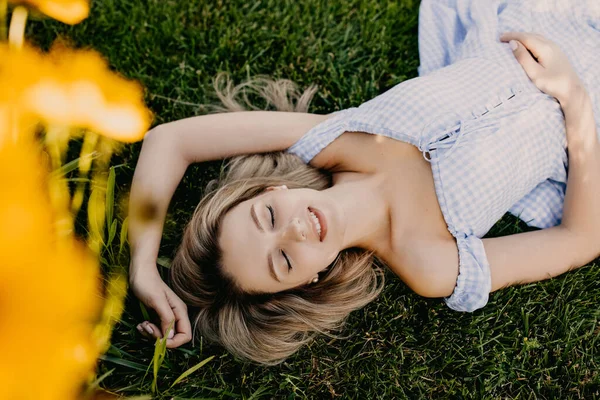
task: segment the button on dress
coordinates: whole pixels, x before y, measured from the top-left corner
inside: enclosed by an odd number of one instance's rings
[[[537,32],[557,43],[569,58],[592,98],[597,127],[600,133],[600,0],[423,0],[420,7],[419,24],[420,77],[405,81],[359,106],[337,111],[327,120],[314,127],[287,150],[308,162],[342,133],[354,131],[386,136],[417,146],[431,165],[437,197],[448,229],[456,240],[459,254],[459,273],[453,294],[444,300],[449,307],[458,311],[475,311],[487,303],[491,285],[490,267],[481,238],[508,211],[533,227],[547,228],[561,223],[568,169],[567,144],[564,117],[558,102],[535,87],[513,55],[508,45],[499,41],[501,33],[509,31]]]

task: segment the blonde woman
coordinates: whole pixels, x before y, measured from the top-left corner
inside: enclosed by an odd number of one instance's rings
[[[231,112],[190,118],[158,126],[146,135],[135,173],[130,202],[131,284],[136,295],[160,315],[160,327],[147,321],[137,326],[141,333],[156,337],[168,336],[167,347],[176,347],[192,339],[191,314],[194,331],[220,344],[238,356],[264,364],[279,363],[316,335],[338,329],[348,314],[375,299],[384,284],[376,258],[421,296],[443,298],[450,308],[470,312],[486,305],[489,293],[511,285],[547,279],[589,262],[600,254],[600,147],[597,135],[598,98],[600,54],[588,50],[600,46],[600,12],[593,1],[583,1],[565,9],[560,1],[484,2],[460,1],[422,1],[420,12],[420,77],[406,81],[364,104],[327,115],[305,113],[315,88],[307,90],[294,107],[287,100],[289,81],[249,83],[281,111],[241,111],[230,85],[222,100]],[[183,240],[171,265],[171,288],[162,281],[155,267],[162,227],[169,200],[189,163],[232,157],[227,174],[206,193],[185,230]],[[507,210],[540,230],[502,237],[481,239]],[[526,29],[543,34],[508,32]]]

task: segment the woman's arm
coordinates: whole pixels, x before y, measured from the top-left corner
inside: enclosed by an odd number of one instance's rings
[[[515,50],[516,57],[534,83],[542,90],[558,99],[564,112],[568,143],[569,167],[567,187],[561,224],[552,228],[495,238],[482,239],[491,271],[491,292],[512,285],[538,281],[550,278],[586,264],[600,255],[600,145],[598,141],[591,100],[566,58],[556,45],[537,35],[519,33],[504,35],[501,39],[521,41]],[[449,296],[454,290],[458,268],[457,245],[449,241],[442,241],[436,247],[436,252],[428,254],[425,263],[447,264],[448,278],[436,280],[437,286],[428,280],[420,292],[427,297]],[[527,51],[532,51],[537,61]]]
[[[129,237],[132,250],[132,263],[137,264],[154,263],[157,256],[164,220],[170,200],[186,169],[192,163],[220,159],[241,154],[256,153],[286,150],[315,125],[328,118],[328,115],[321,115],[305,113],[261,111],[250,111],[218,114],[193,117],[172,122],[156,127],[146,135],[134,174],[130,196],[130,215]]]
[[[179,145],[178,150],[181,157],[191,163],[220,159],[242,154],[271,152],[284,150],[290,147],[315,125],[327,119],[330,115],[291,112],[257,111],[245,111],[228,113],[214,114],[188,118],[164,124],[154,129],[156,135],[167,136],[167,140],[175,140]]]
[[[555,44],[538,35],[517,33],[504,35],[503,40],[513,40],[515,55],[533,82],[544,92],[557,98],[561,105],[565,118],[568,146],[569,168],[562,222],[559,226],[544,230],[484,240],[485,247],[492,274],[492,290],[517,283],[526,283],[549,278],[585,264],[600,255],[600,149],[593,112],[593,105],[583,85],[575,73],[566,57]],[[532,58],[527,49],[538,59]]]
[[[160,125],[146,135],[134,174],[129,201],[129,241],[131,250],[130,283],[136,296],[160,315],[161,329],[145,321],[139,328],[156,337],[161,337],[159,330],[165,333],[170,323],[175,320],[175,337],[167,342],[167,347],[176,347],[190,340],[191,334],[185,305],[161,280],[156,265],[164,221],[171,198],[190,163],[223,158],[240,154],[283,150],[289,147],[313,126],[326,119],[328,115],[286,112],[252,111],[217,114],[194,117]]]
[[[492,290],[516,283],[526,283],[549,278],[586,264],[600,255],[600,144],[597,137],[591,102],[588,95],[583,90],[573,97],[569,107],[564,107],[568,139],[569,169],[562,222],[559,226],[544,230],[484,240],[484,244],[492,273]]]

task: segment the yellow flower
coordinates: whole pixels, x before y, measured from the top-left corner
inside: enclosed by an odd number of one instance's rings
[[[100,348],[92,336],[100,316],[101,298],[98,262],[83,244],[69,236],[59,237],[55,235],[53,225],[54,210],[50,206],[46,188],[45,168],[40,162],[36,146],[22,139],[17,145],[10,141],[0,145],[0,182],[3,194],[0,198],[0,355],[0,399],[76,399],[82,385],[93,371]]]
[[[57,20],[67,24],[77,24],[89,16],[89,1],[85,0],[9,0],[10,3],[21,4],[26,4]]]
[[[62,45],[55,45],[48,54],[42,54],[33,48],[26,46],[19,52],[10,51],[6,46],[0,46],[0,85],[3,89],[0,95],[0,125],[4,115],[18,115],[21,119],[12,122],[23,126],[22,120],[32,115],[48,125],[68,126],[85,128],[116,140],[124,142],[134,142],[142,139],[151,122],[151,114],[144,104],[142,87],[135,82],[127,80],[110,71],[107,63],[97,52],[90,50],[71,50]],[[12,114],[3,112],[2,107],[14,110]]]

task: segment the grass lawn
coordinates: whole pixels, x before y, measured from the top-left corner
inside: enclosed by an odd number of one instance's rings
[[[594,264],[546,282],[505,289],[492,294],[488,306],[474,313],[457,313],[447,308],[440,299],[424,299],[412,293],[394,275],[388,273],[386,289],[377,301],[350,316],[343,334],[350,338],[333,340],[323,336],[278,367],[265,368],[240,362],[220,348],[201,343],[169,351],[158,373],[158,389],[155,398],[176,399],[342,398],[355,399],[388,398],[576,398],[600,399],[600,269]],[[95,0],[90,17],[80,25],[70,27],[46,20],[30,22],[27,36],[45,48],[58,36],[67,37],[77,46],[92,47],[103,53],[118,72],[141,81],[147,90],[147,101],[160,123],[201,113],[198,104],[216,103],[210,79],[220,71],[228,71],[237,83],[249,76],[260,74],[292,79],[304,88],[315,82],[320,86],[310,111],[324,113],[359,105],[402,81],[416,76],[418,63],[417,34],[418,1],[314,0],[232,0],[198,1],[174,0]],[[111,391],[128,396],[151,394],[153,344],[141,338],[134,325],[143,320],[139,302],[130,294],[124,316],[114,334],[112,346],[99,365],[98,376],[108,373],[99,385]],[[221,162],[212,162],[191,167],[175,195],[165,229],[160,256],[172,258],[183,227],[201,196],[204,184],[217,175]],[[141,143],[128,146],[112,161],[117,167],[117,194],[127,195]],[[489,235],[509,234],[525,229],[515,218],[505,217]],[[210,356],[216,357],[183,381],[169,388],[181,373]]]

